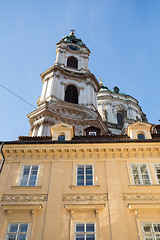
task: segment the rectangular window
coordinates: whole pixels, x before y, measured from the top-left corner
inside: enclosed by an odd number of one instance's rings
[[[143,235],[145,240],[160,240],[160,223],[142,223],[142,227]]]
[[[75,227],[74,240],[95,240],[96,238],[96,234],[95,223],[75,223]]]
[[[157,178],[159,185],[160,183],[160,164],[154,164],[154,166]]]
[[[96,132],[89,132],[89,136],[96,136]]]
[[[37,179],[39,167],[38,165],[24,165],[22,169],[21,178],[20,176],[20,181],[19,185],[22,186],[36,186],[37,183]]]
[[[6,240],[25,240],[27,239],[28,225],[30,224],[26,223],[10,223],[8,226],[7,234],[6,236]]]
[[[91,165],[77,165],[77,185],[80,186],[89,185],[93,185],[93,166]]]
[[[148,169],[146,164],[131,164],[131,168],[133,179],[135,185],[150,185],[151,183],[150,181]]]

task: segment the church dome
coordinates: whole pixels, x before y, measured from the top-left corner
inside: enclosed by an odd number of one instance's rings
[[[119,88],[116,86],[111,90],[107,88],[109,87],[104,86],[102,82],[100,82],[100,89],[97,97],[98,109],[99,112],[103,120],[110,131],[114,134],[124,134],[128,125],[134,122],[139,121],[147,122],[146,116],[143,112],[137,100],[133,97],[125,93],[121,92]]]

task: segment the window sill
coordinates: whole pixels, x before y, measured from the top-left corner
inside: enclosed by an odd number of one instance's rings
[[[72,185],[69,187],[72,189],[96,189],[100,187],[100,185],[93,185],[85,186],[87,185],[82,186]]]
[[[160,187],[160,184],[151,184],[149,185],[128,185],[129,188],[131,188],[134,187],[132,188],[137,187]]]
[[[12,186],[12,189],[15,190],[37,190],[42,188],[42,186]]]

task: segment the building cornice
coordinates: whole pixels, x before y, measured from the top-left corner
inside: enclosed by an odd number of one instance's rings
[[[66,161],[76,159],[96,159],[96,161],[104,159],[104,160],[111,159],[118,159],[121,161],[125,161],[130,158],[135,158],[136,162],[139,158],[143,159],[154,158],[156,161],[160,156],[160,143],[154,144],[156,143],[142,143],[144,144],[136,143],[130,143],[132,144],[125,143],[121,144],[121,148],[118,143],[111,144],[105,143],[107,144],[75,144],[74,145],[70,144],[34,144],[4,145],[3,151],[5,155],[7,161],[30,161],[37,159],[40,161],[48,161],[50,162],[56,160],[62,161]]]

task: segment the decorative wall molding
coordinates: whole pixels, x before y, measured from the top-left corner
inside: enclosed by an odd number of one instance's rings
[[[41,149],[39,146],[32,148],[32,146],[26,146],[26,149],[24,146],[17,146],[11,147],[5,146],[3,151],[7,160],[12,162],[13,161],[21,161],[22,158],[27,160],[30,159],[41,159],[43,160],[47,158],[51,160],[54,159],[60,160],[77,159],[83,159],[87,158],[93,159],[97,158],[97,160],[103,158],[107,159],[116,158],[121,161],[125,161],[130,158],[149,158],[156,159],[160,157],[160,147],[159,143],[154,146],[153,145],[149,146],[141,146],[137,145],[130,147],[125,146],[121,148],[118,147],[116,142],[115,147],[107,146],[107,143],[102,144],[94,144],[93,147],[91,142],[89,147],[89,143],[85,147],[77,144],[72,144],[70,147],[68,144],[63,148],[57,145],[53,147],[52,145],[48,145],[44,148],[42,145]],[[97,149],[95,146],[97,145]]]
[[[35,201],[33,202],[38,201],[47,201],[48,197],[47,195],[35,194],[37,195],[28,194],[30,195],[24,194],[4,194],[3,196],[2,194],[2,198],[1,201],[4,202],[22,202]]]
[[[108,194],[63,194],[62,196],[62,200],[65,201],[107,201],[108,199]]]
[[[139,193],[141,194],[133,193],[126,193],[128,194],[123,194],[123,200],[128,201],[155,201],[160,200],[160,194],[147,194]]]

